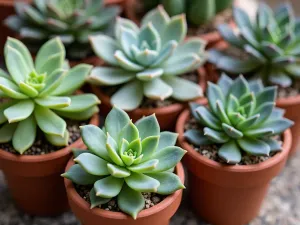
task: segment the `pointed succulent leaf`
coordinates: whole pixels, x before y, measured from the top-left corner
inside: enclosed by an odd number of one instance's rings
[[[117,68],[105,67],[95,67],[92,71],[90,76],[88,78],[90,82],[101,85],[118,85],[129,81],[135,78],[136,73],[134,72],[126,71],[122,69]]]
[[[126,182],[127,185],[134,190],[141,192],[157,192],[157,190],[160,184],[160,182],[153,178],[146,175],[140,173],[136,173],[132,172],[130,176],[125,178],[124,178]]]
[[[106,149],[106,144],[105,146],[106,140],[106,136],[104,132],[98,127],[94,125],[88,125],[80,127],[81,131],[81,134],[83,141],[89,150],[90,151],[96,155],[109,162],[111,161],[111,160]]]
[[[178,15],[171,18],[171,19],[168,23],[163,33],[162,38],[162,45],[163,45],[169,41],[171,40],[175,40],[177,43],[181,43],[184,39],[186,35],[187,31],[187,25],[186,18],[184,14],[180,15]]]
[[[168,146],[173,146],[175,145],[177,140],[178,134],[166,131],[162,132],[161,131],[159,141],[156,152],[157,152],[167,147]]]
[[[76,158],[73,160],[77,163],[88,173],[97,176],[101,176],[108,175],[110,174],[107,168],[107,162],[99,157],[95,155],[88,153],[84,153],[82,154],[81,154]]]
[[[160,129],[159,124],[154,114],[153,115],[147,116],[142,118],[135,123],[136,126],[139,132],[139,136],[142,140],[150,136],[158,136],[160,133]]]
[[[63,117],[68,118],[73,120],[82,121],[90,119],[91,117],[99,112],[99,110],[98,106],[94,106],[90,108],[81,112],[75,112],[73,113],[69,112],[55,111],[55,113]]]
[[[253,139],[246,137],[241,138],[243,139],[238,139],[237,141],[239,146],[246,152],[252,155],[255,155],[260,156],[260,155],[264,156],[268,156],[270,152],[270,148],[268,144],[267,144],[263,141],[257,139]]]
[[[124,164],[118,153],[118,145],[114,139],[107,133],[106,148],[109,156],[112,161],[116,164],[120,166],[124,166]]]
[[[150,66],[150,67],[155,68],[155,67],[163,65],[164,62],[174,53],[174,49],[176,49],[177,45],[178,45],[176,41],[172,40],[171,40],[163,46],[159,53],[159,54],[154,61]]]
[[[79,64],[68,71],[65,76],[61,83],[52,93],[52,95],[71,95],[83,85],[90,72],[92,68],[92,66],[91,65],[83,64]]]
[[[242,132],[227,124],[223,123],[222,124],[223,129],[228,136],[235,139],[239,139],[243,137],[243,133]]]
[[[141,161],[142,162],[144,162],[150,159],[152,159],[151,158],[156,150],[159,142],[159,136],[149,136],[145,138],[144,138],[141,144],[142,144],[142,151],[143,157]]]
[[[171,147],[167,147],[159,151],[154,153],[152,158],[155,159],[159,160],[159,162],[155,168],[155,169],[151,171],[151,173],[155,173],[165,171],[172,168],[176,166],[176,165],[182,158],[186,152],[182,149],[178,147],[174,146],[169,146]]]
[[[139,132],[137,127],[130,121],[127,125],[122,128],[120,132],[117,140],[122,141],[124,139],[130,143],[131,142],[139,138]]]
[[[98,197],[96,194],[96,192],[94,188],[92,188],[89,194],[89,196],[91,203],[91,209],[92,209],[100,205],[106,204],[107,203],[111,200],[110,198],[106,198]]]
[[[205,136],[203,132],[195,129],[190,129],[192,130],[187,130],[184,134],[185,139],[192,144],[196,146],[208,145],[212,144],[212,141],[206,136]]]
[[[137,81],[132,81],[125,85],[114,94],[111,98],[111,104],[116,106],[122,109],[130,111],[131,110],[135,109],[141,104],[143,97],[143,91],[142,86],[139,81],[135,80]]]
[[[54,92],[55,90],[61,83],[67,74],[67,71],[61,69],[57,69],[59,70],[56,70],[52,73],[50,75],[47,79],[46,81],[46,85],[44,89],[39,93],[39,97],[44,97]]]
[[[130,176],[131,172],[127,169],[124,167],[119,166],[112,164],[108,163],[107,166],[109,173],[110,171],[111,176],[118,178],[124,178]]]
[[[209,140],[216,143],[221,143],[219,144],[225,143],[229,141],[229,138],[227,134],[226,136],[226,133],[221,131],[217,131],[207,127],[204,128],[204,133],[203,135]]]
[[[15,131],[17,127],[18,123],[7,123],[3,125],[0,129],[0,143],[6,143],[11,141],[13,137]]]
[[[224,160],[229,164],[236,164],[240,162],[242,158],[242,155],[238,145],[237,145],[235,141],[232,140],[222,145],[218,152],[218,156]]]
[[[173,89],[172,97],[177,100],[180,101],[188,101],[195,100],[203,96],[203,92],[200,86],[190,81],[186,80],[185,79],[171,76],[167,76],[162,79]]]
[[[148,81],[155,80],[155,78],[162,76],[164,72],[163,69],[159,68],[154,68],[156,69],[151,69],[145,70],[142,72],[140,72],[136,74],[138,79],[142,80],[143,81]]]
[[[255,129],[249,129],[244,132],[244,135],[247,136],[255,138],[263,137],[267,137],[273,135],[274,133],[273,129],[269,128],[259,128]]]
[[[160,172],[162,173],[152,174],[147,175],[155,179],[160,182],[160,185],[157,190],[157,193],[163,195],[167,195],[171,194],[180,189],[181,189],[185,188],[178,176],[177,177],[174,173],[164,172]]]
[[[207,95],[209,105],[211,109],[214,113],[217,113],[217,108],[216,104],[215,104],[217,100],[221,100],[223,103],[224,99],[224,95],[220,87],[210,82],[208,82]]]
[[[18,123],[18,125],[15,131],[12,139],[12,143],[15,149],[21,154],[22,154],[34,143],[36,136],[36,122],[33,116],[31,114],[31,116],[24,120]]]
[[[32,113],[34,109],[34,102],[31,100],[23,100],[11,106],[5,110],[4,109],[4,114],[7,119],[9,123],[13,123],[18,122],[24,120],[29,117]]]
[[[203,106],[201,106],[196,109],[196,113],[197,113],[202,123],[203,123],[207,126],[213,129],[218,130],[222,130],[221,125],[221,121],[217,120],[219,119],[205,107]]]
[[[63,108],[68,107],[71,103],[71,99],[68,97],[50,96],[43,98],[37,98],[36,97],[35,102],[41,106],[48,108],[55,109]]]
[[[133,165],[126,168],[133,172],[138,173],[144,173],[151,172],[151,170],[153,170],[157,165],[159,161],[157,159],[153,159],[146,161],[136,165]]]
[[[120,48],[117,42],[111,38],[107,36],[103,35],[98,35],[96,36],[91,36],[90,39],[91,45],[96,55],[101,58],[106,62],[110,64],[115,66],[118,65],[118,62],[114,56],[115,52],[120,49]]]
[[[144,94],[145,96],[151,99],[156,99],[163,100],[168,98],[173,94],[173,90],[171,86],[166,83],[166,82],[159,78],[154,79],[150,80],[152,81],[144,82],[143,86]]]
[[[120,192],[122,188],[124,180],[122,179],[116,178],[112,176],[109,176],[105,178],[99,180],[94,183],[94,189],[96,193],[96,196],[104,198],[111,198],[117,196]]]
[[[50,109],[37,105],[35,105],[34,115],[38,125],[40,129],[44,132],[48,134],[57,135],[63,137],[66,129],[66,122],[52,111]]]
[[[63,108],[57,108],[56,110],[64,112],[81,112],[90,108],[100,103],[99,99],[93,94],[82,94],[80,95],[76,95],[69,97],[71,102],[72,103],[68,106]]]
[[[233,83],[233,80],[224,73],[223,73],[218,81],[218,85],[221,89],[223,94],[223,96],[227,96],[228,92],[230,89]],[[222,100],[221,98],[220,100]]]
[[[294,125],[294,122],[290,120],[285,118],[280,118],[282,119],[277,119],[269,121],[268,121],[263,125],[273,130],[274,131],[274,135],[280,134],[281,133],[290,127]]]
[[[145,201],[143,196],[140,192],[135,190],[124,184],[122,189],[117,199],[118,199],[118,205],[121,210],[126,213],[130,215],[135,219],[136,219],[139,212],[143,209],[145,205]]]
[[[64,136],[49,134],[45,133],[45,136],[48,142],[49,142],[53,145],[55,146],[59,146],[64,147],[62,146],[67,146],[69,142],[69,138],[70,136],[68,130],[66,130],[63,135]]]
[[[64,177],[70,180],[76,184],[81,185],[89,185],[93,184],[98,180],[101,178],[101,177],[93,175],[88,173],[84,170],[82,168],[79,164],[74,164],[69,170],[63,174],[61,175]]]
[[[122,51],[118,50],[117,50],[114,55],[115,58],[120,66],[125,69],[125,70],[138,72],[144,69],[144,67],[137,64],[128,58]]]

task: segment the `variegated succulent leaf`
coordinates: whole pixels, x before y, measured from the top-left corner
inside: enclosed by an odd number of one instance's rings
[[[65,69],[65,50],[60,38],[55,38],[50,40],[43,45],[39,51],[34,62],[29,51],[23,43],[16,39],[12,38],[8,38],[4,48],[6,66],[8,70],[8,74],[3,71],[0,72],[0,89],[1,97],[6,100],[0,104],[0,133],[5,135],[1,135],[0,139],[0,143],[11,142],[16,151],[22,154],[31,147],[36,138],[38,128],[43,132],[47,140],[52,144],[56,146],[65,146],[68,144],[69,134],[66,128],[66,121],[61,117],[78,120],[87,120],[95,113],[99,111],[97,106],[100,102],[96,96],[92,94],[72,95],[75,91],[81,87],[92,68],[89,64],[81,64],[68,70]]]
[[[144,209],[145,201],[141,192],[151,192],[163,195],[169,195],[184,187],[179,177],[170,171],[179,162],[186,152],[181,148],[174,146],[178,135],[170,132],[160,132],[160,128],[155,115],[145,117],[133,124],[126,113],[121,109],[114,107],[107,116],[103,130],[93,125],[89,125],[81,127],[81,132],[83,140],[89,151],[73,151],[76,156],[74,160],[77,164],[74,165],[65,173],[62,176],[69,179],[73,182],[80,185],[94,185],[90,193],[91,209],[105,203],[116,197],[119,208],[125,213],[136,219],[140,211]]]
[[[63,42],[67,47],[67,53],[70,58],[83,58],[91,53],[88,37],[96,34],[109,32],[114,23],[115,18],[120,12],[120,8],[117,6],[104,6],[104,0],[34,0],[32,4],[28,3],[18,2],[15,3],[16,15],[10,16],[5,20],[5,24],[10,28],[19,34],[22,39],[31,43],[35,43],[39,46],[48,40],[54,37],[59,36]],[[35,45],[31,48],[34,49]]]
[[[193,117],[197,120],[204,129],[203,130],[192,129],[185,132],[185,137],[188,141],[196,146],[214,144],[220,145],[218,152],[219,157],[223,159],[229,164],[236,164],[241,161],[243,153],[256,156],[269,156],[271,152],[281,151],[281,143],[273,137],[279,135],[294,124],[292,121],[283,117],[283,110],[275,107],[275,102],[277,90],[276,86],[267,87],[263,87],[261,80],[256,80],[249,82],[241,75],[234,80],[223,73],[217,84],[208,83],[207,95],[209,107],[193,103],[191,109]]]
[[[210,56],[210,61],[225,72],[237,74],[241,73],[254,75],[261,78],[267,84],[277,85],[283,87],[288,87],[292,85],[294,79],[300,78],[300,65],[299,61],[300,51],[299,44],[300,24],[300,20],[295,17],[292,7],[289,3],[281,4],[274,12],[266,3],[260,3],[255,20],[251,20],[249,15],[242,9],[238,7],[234,7],[234,19],[238,28],[238,32],[233,28],[226,24],[220,26],[219,30],[224,39],[231,45],[246,53],[248,57],[242,59],[230,56],[220,52],[217,55],[215,49]]]
[[[194,25],[198,26],[206,23],[212,20],[216,15],[218,13],[228,8],[232,5],[233,0],[200,0],[202,1],[196,0],[160,0],[152,1],[142,0],[144,10],[148,11],[156,7],[160,4],[165,8],[167,13],[172,16],[184,13],[187,15],[188,23]]]
[[[175,77],[195,70],[201,66],[206,60],[205,52],[204,50],[206,43],[199,38],[192,38],[184,41],[187,31],[187,26],[185,16],[181,15],[175,16],[170,18],[161,5],[145,15],[140,28],[130,20],[122,18],[118,18],[116,23],[115,32],[116,40],[104,35],[94,36],[90,38],[92,46],[96,55],[103,59],[111,67],[98,67],[94,68],[88,80],[94,84],[114,86],[124,84],[111,98],[111,103],[125,110],[132,110],[138,107],[141,103],[144,97],[163,100],[169,97],[172,97],[180,101],[188,101],[193,100],[202,96],[202,91],[198,84]]]

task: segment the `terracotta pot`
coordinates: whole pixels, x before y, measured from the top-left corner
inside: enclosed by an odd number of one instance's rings
[[[134,122],[143,117],[144,116],[152,115],[154,112],[156,116],[160,125],[161,130],[173,130],[175,126],[178,115],[186,108],[188,107],[188,103],[176,103],[165,107],[148,109],[139,108],[132,111],[128,111],[129,116]],[[101,101],[100,110],[102,115],[107,115],[112,108],[110,101],[110,96],[109,96],[102,92],[100,86],[92,86],[91,87],[93,94],[94,92]],[[205,69],[201,67],[198,71],[199,77],[199,83],[204,91],[206,87],[206,74]],[[206,98],[200,98],[197,102],[204,104],[206,104]]]
[[[140,24],[141,21],[140,20],[136,14],[134,5],[136,4],[136,0],[126,0],[124,6],[124,12],[127,17],[128,18],[133,21],[137,24]],[[219,32],[217,31],[215,31],[204,34],[198,36],[207,42],[207,49],[209,49],[219,42],[222,41],[222,38]],[[231,26],[235,26],[233,20],[230,24]]]
[[[180,204],[182,197],[182,190],[179,190],[165,198],[162,202],[148,209],[144,210],[140,212],[137,219],[135,220],[131,217],[123,213],[119,212],[112,212],[97,208],[91,209],[89,204],[78,194],[74,187],[73,183],[69,179],[64,179],[65,185],[70,206],[73,212],[83,225],[121,225],[119,224],[126,225],[169,225],[170,218],[174,215],[178,208]],[[184,172],[181,162],[176,167],[176,173],[184,184]],[[73,159],[71,159],[66,167],[66,171],[74,164]]]
[[[292,138],[290,130],[285,131],[283,135],[283,151],[277,154],[273,157],[264,162],[254,165],[241,166],[239,165],[231,166],[218,163],[203,156],[196,152],[190,144],[186,142],[183,135],[184,131],[184,125],[188,120],[190,115],[189,110],[185,110],[179,117],[176,127],[176,131],[179,135],[178,143],[183,148],[188,151],[183,160],[188,170],[188,186],[190,194],[190,200],[194,209],[199,216],[210,223],[217,225],[242,225],[246,224],[258,215],[261,205],[269,186],[270,181],[282,170],[288,157],[289,151],[291,147]]]
[[[285,117],[295,122],[295,124],[291,127],[292,137],[293,142],[292,145],[290,152],[290,156],[294,155],[296,153],[300,146],[300,139],[299,141],[300,133],[300,113],[299,115],[300,109],[300,95],[296,95],[298,96],[293,96],[285,98],[281,98],[277,99],[276,104],[276,106],[285,110]],[[208,76],[213,81],[211,82],[216,82],[219,78],[219,74],[215,66],[211,64],[206,64],[205,66]],[[225,43],[221,43],[221,41],[218,45],[220,48],[220,50],[226,48],[227,44]]]
[[[64,187],[63,179],[60,175],[64,172],[65,167],[71,155],[71,148],[83,148],[84,145],[81,139],[79,139],[71,145],[52,153],[36,156],[16,155],[0,149],[0,166],[5,176],[9,190],[15,202],[16,206],[24,212],[31,215],[44,216],[51,216],[60,214],[69,209],[67,198]],[[97,113],[91,119],[90,124],[99,125],[99,117]]]

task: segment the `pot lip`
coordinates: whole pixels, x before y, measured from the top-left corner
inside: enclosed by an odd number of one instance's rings
[[[189,102],[184,102],[180,103],[175,103],[170,105],[157,108],[153,108],[149,109],[145,108],[138,108],[131,111],[126,111],[131,113],[147,115],[155,114],[159,115],[163,114],[167,114],[176,111],[180,110]],[[201,87],[203,92],[203,96],[198,98],[199,99],[193,100],[195,101],[202,104],[206,104],[207,100],[204,94],[205,93],[206,85],[207,73],[204,67],[202,66],[197,69],[197,72],[199,76],[199,84]],[[104,105],[111,105],[110,102],[110,96],[109,96],[102,92],[99,86],[91,85],[91,88],[93,92],[97,95]]]
[[[72,148],[77,147],[75,146],[80,146],[84,143],[82,143],[82,139],[80,136],[80,138],[70,145],[63,148],[57,151],[50,153],[42,155],[17,155],[9,152],[3,151],[5,150],[0,149],[0,158],[10,161],[12,161],[22,163],[37,163],[41,162],[50,161],[54,159],[61,158],[61,157],[70,153]],[[100,119],[98,115],[98,113],[95,113],[90,120],[89,124],[98,125],[99,125],[100,121]]]
[[[189,117],[191,112],[187,109],[181,113],[177,122],[176,127],[176,132],[179,134],[178,141],[183,148],[188,151],[188,157],[192,157],[195,160],[207,166],[215,169],[224,171],[229,172],[239,173],[246,172],[254,172],[264,170],[268,168],[272,167],[277,164],[288,156],[292,143],[292,139],[291,130],[287,129],[283,134],[283,146],[282,144],[283,151],[277,154],[271,158],[265,161],[258,164],[250,165],[228,165],[219,163],[209,159],[196,152],[192,147],[185,139],[183,135],[184,133],[184,125],[186,121]]]
[[[77,204],[83,210],[93,214],[97,216],[102,217],[109,219],[121,220],[132,219],[130,216],[122,212],[113,212],[98,208],[90,209],[90,204],[88,203],[77,193],[71,180],[64,178],[65,187],[69,198]],[[137,220],[143,218],[151,216],[157,213],[170,206],[179,196],[182,193],[183,189],[179,189],[181,190],[178,190],[172,194],[167,196],[163,201],[156,205],[148,209],[145,209],[141,211],[138,215]],[[176,171],[182,183],[184,184],[185,178],[184,170],[181,162],[179,162],[176,166]],[[66,167],[65,171],[67,171],[73,164],[74,166],[73,156],[69,161]]]

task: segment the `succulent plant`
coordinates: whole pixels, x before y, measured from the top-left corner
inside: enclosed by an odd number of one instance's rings
[[[37,133],[37,126],[44,133],[47,140],[52,144],[56,146],[64,146],[68,144],[69,134],[66,128],[66,122],[59,116],[75,120],[85,120],[89,118],[98,111],[97,105],[99,101],[95,95],[91,94],[84,94],[71,96],[85,81],[92,68],[91,65],[81,64],[69,70],[65,62],[65,49],[60,39],[56,38],[50,40],[42,46],[37,55],[34,63],[28,49],[22,42],[9,37],[4,47],[6,65],[9,75],[1,69],[0,74],[0,95],[4,100],[0,105],[0,124],[2,124],[0,131],[0,143],[12,142],[13,147],[21,154],[31,147],[35,140]]]
[[[254,80],[248,83],[242,75],[233,80],[223,73],[217,84],[208,83],[207,94],[209,109],[208,107],[195,104],[191,104],[191,109],[193,117],[204,127],[203,132],[197,129],[187,130],[184,135],[189,142],[197,146],[215,144],[221,145],[218,151],[218,156],[230,164],[236,164],[240,162],[242,157],[242,151],[249,155],[260,156],[269,156],[271,152],[281,151],[281,145],[278,141],[274,139],[274,135],[279,135],[288,128],[293,125],[293,122],[283,117],[284,110],[275,107],[275,102],[277,90],[277,86],[263,87],[261,80]]]
[[[81,126],[81,132],[83,140],[89,151],[74,151],[75,158],[74,160],[77,164],[74,165],[65,173],[62,176],[69,179],[76,184],[83,185],[94,185],[89,194],[92,208],[108,203],[113,198],[117,198],[118,207],[124,212],[136,219],[138,214],[145,206],[145,201],[141,192],[152,192],[164,195],[169,195],[184,187],[179,177],[171,171],[186,153],[183,149],[175,146],[177,134],[169,132],[160,132],[160,128],[155,115],[145,117],[133,124],[126,113],[118,108],[114,107],[108,115],[102,129],[93,125]]]
[[[300,20],[295,17],[291,5],[287,3],[281,5],[278,9],[273,12],[268,5],[261,3],[256,14],[256,20],[252,21],[245,11],[239,8],[234,8],[234,20],[238,27],[238,33],[228,25],[224,24],[219,27],[219,30],[224,39],[233,47],[239,49],[248,54],[247,59],[242,59],[229,56],[224,53],[213,50],[210,55],[210,61],[215,64],[220,69],[226,72],[236,74],[251,74],[262,79],[265,84],[274,84],[283,87],[291,86],[293,79],[298,79],[300,76],[300,65],[299,61],[300,51],[299,45],[300,39]]]
[[[140,29],[132,21],[118,17],[115,29],[116,40],[104,35],[100,35],[91,37],[91,43],[96,54],[112,67],[97,67],[93,69],[89,79],[91,83],[111,86],[125,84],[111,97],[111,103],[125,110],[132,110],[138,107],[141,103],[144,96],[153,99],[164,99],[171,97],[179,101],[186,101],[193,100],[202,96],[202,90],[199,85],[192,82],[176,76],[195,70],[204,63],[206,58],[204,50],[205,46],[205,42],[198,38],[190,39],[184,42],[187,30],[185,16],[181,15],[170,18],[162,7],[158,8],[148,13],[142,20],[142,25]]]
[[[156,0],[152,1],[144,0],[140,0],[143,4],[145,10],[149,10],[155,7],[160,4],[162,4],[166,10],[169,15],[172,16],[184,13],[187,15],[188,23],[194,25],[201,25],[209,21],[214,18],[216,14],[228,8],[232,5],[233,0],[176,0]]]
[[[44,43],[48,40],[54,37],[59,36],[63,42],[67,47],[67,55],[72,58],[76,59],[80,59],[85,57],[92,52],[89,46],[88,36],[96,34],[109,32],[113,26],[115,18],[120,12],[120,8],[117,6],[104,6],[104,0],[34,0],[32,4],[25,3],[20,1],[15,3],[15,7],[17,14],[9,17],[5,20],[5,24],[10,28],[18,33],[21,38],[34,50],[39,48]]]

